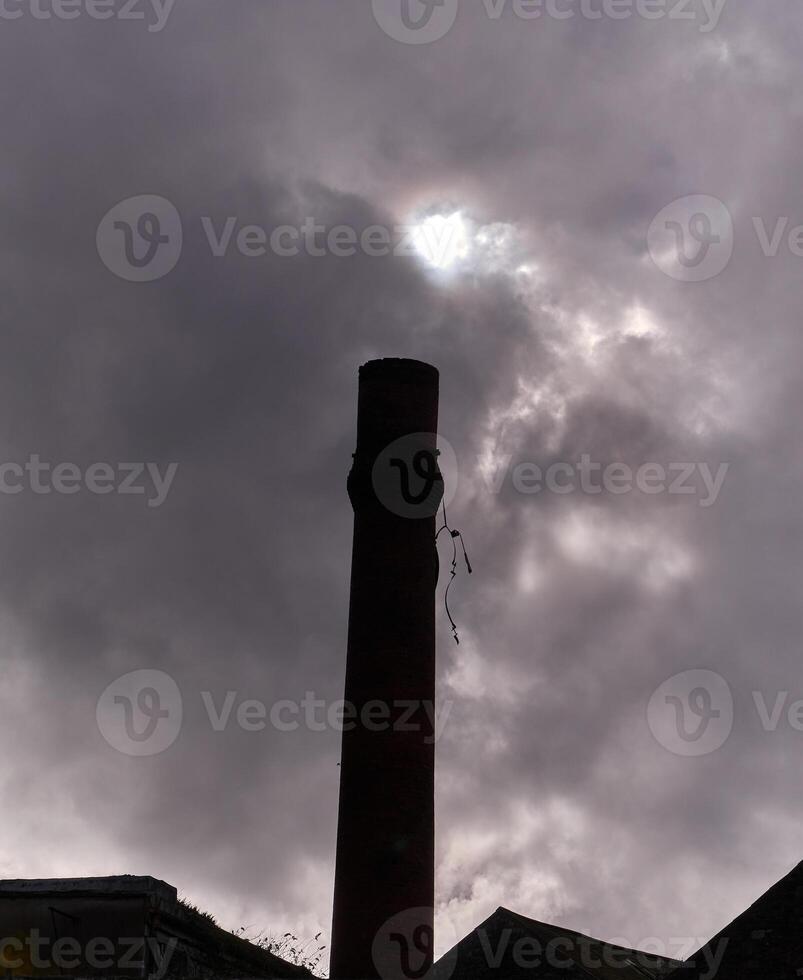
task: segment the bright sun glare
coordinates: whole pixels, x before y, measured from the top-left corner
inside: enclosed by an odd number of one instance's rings
[[[425,261],[436,269],[446,270],[454,266],[460,261],[467,258],[471,249],[471,234],[468,224],[460,210],[448,215],[434,214],[420,221],[412,230],[412,240],[416,249]]]
[[[480,224],[467,215],[463,209],[450,209],[413,219],[411,230],[411,242],[422,262],[432,270],[448,277],[460,271],[478,274],[505,274],[529,281],[538,273],[538,267],[527,251],[518,229],[514,225],[504,222]]]

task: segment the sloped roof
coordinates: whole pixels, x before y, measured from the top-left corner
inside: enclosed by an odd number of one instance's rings
[[[661,980],[681,964],[675,961],[613,945],[567,929],[529,919],[501,907],[441,959],[434,969],[435,980],[546,980]]]
[[[785,980],[803,975],[803,862],[777,883],[670,976],[667,980]]]

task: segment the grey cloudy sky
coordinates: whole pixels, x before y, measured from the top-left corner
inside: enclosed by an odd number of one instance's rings
[[[803,696],[800,661],[802,256],[792,230],[803,223],[803,13],[795,0],[654,3],[450,1],[421,32],[454,22],[442,37],[409,44],[396,0],[180,0],[162,10],[142,2],[103,21],[89,0],[56,9],[49,0],[5,0],[0,17],[0,98],[3,102],[0,381],[0,458],[4,462],[134,463],[179,467],[160,507],[143,475],[144,494],[38,493],[8,468],[0,501],[3,755],[2,877],[142,873],[166,879],[230,927],[329,933],[340,739],[336,731],[213,730],[201,693],[275,702],[342,696],[351,518],[344,485],[354,441],[357,365],[375,356],[416,356],[441,368],[441,431],[457,454],[459,477],[450,517],[465,532],[476,574],[451,590],[463,640],[457,648],[440,618],[439,696],[453,704],[438,750],[438,946],[443,951],[498,906],[631,944],[711,935],[800,859],[800,728],[784,709]],[[584,454],[601,463],[730,466],[711,507],[699,493],[522,493],[517,463],[576,465]],[[106,687],[133,670],[163,671],[176,681],[184,704],[180,735],[163,753],[139,758],[117,751],[99,731],[95,706]],[[246,254],[235,242],[241,226],[299,226],[309,217],[323,227],[416,226],[419,255]],[[162,197],[179,212],[184,242],[174,268],[150,282],[129,281],[114,235],[97,231],[117,203],[145,195]],[[714,670],[733,693],[733,730],[719,747],[682,740],[647,710],[654,691],[676,673]],[[420,235],[453,214],[446,268],[435,268]],[[223,256],[209,244],[232,217],[237,229]],[[692,194],[718,199],[678,205],[648,231],[663,208]],[[714,733],[730,720],[716,687]]]

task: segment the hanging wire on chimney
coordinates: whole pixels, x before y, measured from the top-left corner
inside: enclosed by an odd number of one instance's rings
[[[435,540],[437,541],[443,531],[447,531],[451,537],[453,548],[453,555],[450,572],[450,579],[444,595],[445,610],[451,626],[455,641],[459,645],[460,641],[457,626],[451,614],[448,599],[449,591],[457,575],[457,540],[459,539],[469,576],[473,571],[461,532],[450,527],[448,523],[445,500],[442,504],[443,510],[443,524],[437,532]]]

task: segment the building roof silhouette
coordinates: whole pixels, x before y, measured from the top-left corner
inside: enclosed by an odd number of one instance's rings
[[[679,968],[666,980],[781,980],[803,976],[803,861],[786,876],[774,885]]]
[[[217,926],[213,918],[180,900],[174,887],[150,876],[116,876],[58,879],[0,880],[0,971],[5,976],[143,977],[153,975],[165,978],[249,978],[253,980],[300,980],[311,977],[309,970],[286,962],[266,950]]]
[[[677,961],[622,947],[586,936],[577,932],[524,917],[501,906],[487,919],[440,960],[435,969],[435,980],[490,980],[497,977],[506,980],[585,980],[590,977],[600,980],[661,980],[681,965]]]
[[[785,980],[803,975],[803,861],[684,963],[616,946],[560,927],[529,919],[501,907],[435,964],[435,980],[586,980]]]

